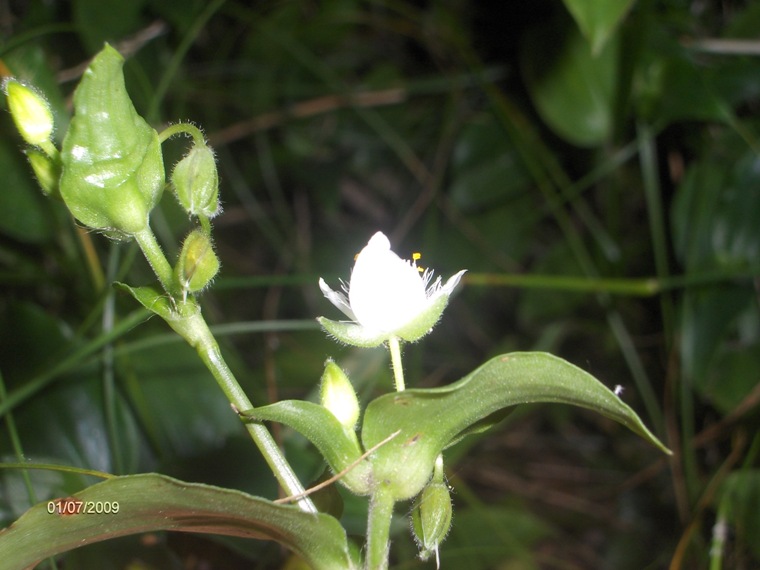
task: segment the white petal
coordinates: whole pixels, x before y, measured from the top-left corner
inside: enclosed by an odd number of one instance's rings
[[[346,297],[343,293],[337,292],[331,289],[321,277],[319,283],[320,288],[326,298],[338,308],[352,320],[356,320],[354,313],[349,305]]]
[[[401,259],[390,248],[390,242],[384,234],[377,232],[357,257],[351,277],[349,289],[349,301],[358,323],[371,330],[392,332],[414,318],[417,313],[425,307],[427,298],[425,290],[425,284],[417,268],[409,262]]]
[[[441,289],[445,294],[450,295],[453,290],[458,284],[464,274],[467,270],[466,269],[460,271],[448,279]]]

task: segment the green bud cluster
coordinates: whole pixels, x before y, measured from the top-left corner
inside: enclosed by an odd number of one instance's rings
[[[6,94],[9,111],[19,132],[24,140],[30,145],[25,151],[31,167],[44,193],[48,195],[60,198],[59,187],[59,181],[61,173],[61,163],[60,156],[51,139],[54,128],[54,117],[50,106],[46,98],[34,88],[12,77],[3,82],[3,90]]]

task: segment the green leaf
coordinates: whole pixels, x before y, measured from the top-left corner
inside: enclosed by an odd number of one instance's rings
[[[118,506],[118,513],[58,515],[49,513],[47,502],[36,505],[19,518],[15,523],[0,533],[0,555],[5,569],[12,570],[31,568],[44,559],[84,545],[116,537],[145,532],[174,531],[215,534],[265,540],[274,540],[290,548],[302,557],[315,569],[335,570],[352,568],[345,533],[338,521],[329,515],[306,513],[295,507],[282,505],[238,491],[182,481],[157,474],[142,474],[114,478],[92,486],[75,495],[76,499],[101,510],[105,505]]]
[[[155,288],[146,286],[142,287],[133,287],[123,283],[117,282],[113,284],[116,288],[127,292],[145,308],[167,321],[178,318],[173,309],[168,296]]]
[[[760,544],[757,539],[760,534],[760,469],[749,469],[732,473],[726,478],[721,487],[721,505],[727,519],[735,528],[739,544],[750,549],[756,561],[760,561]]]
[[[3,174],[3,181],[4,187],[0,195],[0,232],[13,238],[28,243],[39,243],[49,240],[52,236],[54,227],[52,217],[42,194],[30,178],[31,170],[28,165],[24,165],[24,160],[16,145],[11,143],[6,137],[0,140],[0,170]]]
[[[387,482],[396,500],[404,500],[417,494],[428,481],[436,457],[448,444],[471,426],[501,409],[523,403],[550,402],[571,404],[591,409],[624,425],[666,453],[671,453],[646,427],[634,411],[617,396],[594,377],[566,361],[546,353],[512,353],[494,358],[454,384],[437,389],[414,389],[382,396],[371,403],[365,413],[362,435],[363,445],[368,449],[400,429],[400,434],[373,453],[372,469],[375,480]]]
[[[590,43],[593,54],[598,54],[633,5],[635,0],[605,0],[601,2],[597,0],[563,0],[566,7],[572,15],[585,38]]]
[[[564,37],[558,37],[557,25],[545,25],[527,34],[521,46],[521,69],[534,105],[545,123],[562,138],[579,146],[596,146],[608,139],[612,132],[615,87],[618,69],[618,41],[609,42],[596,56],[592,53],[589,45],[574,27],[566,31]]]
[[[316,446],[330,467],[336,472],[340,472],[356,461],[362,454],[362,450],[353,431],[346,429],[328,409],[312,402],[288,400],[242,412],[243,418],[261,421],[275,421],[291,427],[303,435]],[[348,472],[341,480],[352,492],[362,495],[369,494],[369,463],[362,461]]]

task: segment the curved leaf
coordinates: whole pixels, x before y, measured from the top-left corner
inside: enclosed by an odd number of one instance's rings
[[[417,495],[428,480],[436,457],[450,442],[472,426],[497,411],[507,407],[525,403],[550,402],[571,404],[591,409],[624,425],[666,453],[671,453],[646,427],[636,413],[616,395],[591,375],[566,361],[546,353],[510,353],[492,359],[459,381],[443,388],[408,390],[383,396],[373,401],[366,409],[362,433],[363,445],[368,449],[399,429],[401,434],[373,453],[373,474],[376,481],[382,481],[389,486],[397,501]]]
[[[556,134],[573,144],[585,147],[594,147],[606,141],[612,133],[615,86],[618,73],[618,41],[613,37],[597,54],[592,55],[591,48],[575,27],[568,30],[565,37],[557,37],[557,26],[547,23],[526,34],[521,49],[521,64],[522,72],[532,100],[540,116]]]
[[[295,429],[315,445],[331,468],[336,472],[340,472],[356,461],[363,452],[353,431],[346,429],[331,412],[321,405],[305,401],[289,400],[241,412],[242,418],[260,421],[275,421]],[[352,492],[362,495],[369,494],[369,462],[362,461],[349,471],[341,480]]]
[[[38,504],[29,510],[14,523],[0,533],[0,557],[6,570],[18,570],[31,568],[44,559],[84,545],[126,535],[152,531],[176,531],[214,534],[277,541],[295,551],[316,570],[350,569],[354,566],[349,557],[346,536],[338,521],[329,515],[306,513],[295,507],[282,505],[238,491],[194,483],[188,483],[157,474],[142,474],[114,478],[92,486],[75,495],[76,500],[101,510],[104,505],[118,505],[118,513],[50,515],[47,503]]]

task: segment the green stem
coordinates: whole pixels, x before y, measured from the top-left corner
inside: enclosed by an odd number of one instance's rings
[[[175,135],[184,133],[191,136],[195,144],[200,145],[205,145],[205,138],[203,132],[196,126],[190,123],[178,123],[171,125],[165,129],[158,135],[160,143],[164,142]]]
[[[10,411],[6,414],[5,421],[7,430],[14,452],[17,461],[22,464],[25,462],[24,454],[21,442],[12,413]],[[31,504],[35,504],[37,500],[36,494],[29,474],[23,470],[22,475],[29,499]],[[7,396],[4,379],[0,370],[0,400],[5,401]]]
[[[254,407],[242,389],[223,357],[217,343],[199,310],[194,314],[182,319],[181,324],[177,322],[168,322],[189,344],[195,348],[206,366],[212,373],[231,404],[238,410],[250,410]],[[244,424],[283,489],[290,496],[304,493],[303,487],[271,435],[264,425],[250,422]],[[298,505],[303,511],[316,513],[317,509],[307,496],[298,501]]]
[[[370,503],[367,534],[367,547],[366,570],[386,570],[388,566],[389,540],[390,526],[395,502],[387,490],[380,485],[373,495]]]
[[[150,227],[146,225],[146,228],[134,234],[135,239],[159,280],[164,290],[169,293],[175,291],[173,271],[171,266],[167,260]]]
[[[396,386],[396,390],[400,392],[405,390],[405,386],[401,356],[401,351],[399,338],[395,336],[391,336],[388,341],[395,381]]]

